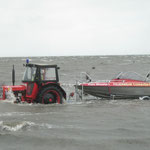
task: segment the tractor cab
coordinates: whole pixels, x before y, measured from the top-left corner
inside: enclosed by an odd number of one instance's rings
[[[35,102],[47,104],[52,103],[62,103],[62,99],[63,97],[66,98],[66,94],[65,92],[59,84],[58,68],[57,65],[50,65],[32,64],[28,63],[24,66],[26,67],[23,78],[22,82],[26,84],[26,95],[25,97],[26,101],[31,102]]]
[[[21,81],[26,82],[33,82],[40,83],[49,82],[53,82],[57,83],[59,82],[58,71],[59,67],[58,69],[57,65],[48,65],[32,64],[26,64],[25,67],[26,65],[26,69],[24,73],[23,80]]]

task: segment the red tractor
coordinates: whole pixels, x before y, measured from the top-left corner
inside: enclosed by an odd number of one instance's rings
[[[23,81],[24,85],[14,85],[14,80],[15,82],[14,75],[15,77],[14,70],[13,68],[13,86],[2,86],[0,90],[0,100],[4,100],[7,99],[7,94],[9,90],[12,90],[16,98],[17,103],[18,102],[39,103],[46,104],[57,103],[62,104],[63,102],[63,98],[66,99],[66,93],[60,85],[59,82],[58,69],[57,65],[46,65],[32,64],[28,63],[25,65],[26,69],[23,78],[22,83]]]

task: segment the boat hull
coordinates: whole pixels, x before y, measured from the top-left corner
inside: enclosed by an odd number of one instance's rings
[[[150,86],[143,86],[145,87],[137,86],[88,86],[78,85],[77,88],[81,90],[83,89],[83,91],[85,94],[89,94],[97,97],[106,98],[112,98],[112,97],[116,99],[136,99],[140,97],[146,96],[150,96]]]

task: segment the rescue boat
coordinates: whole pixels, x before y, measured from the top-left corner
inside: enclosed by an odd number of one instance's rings
[[[85,94],[88,94],[97,97],[104,98],[123,99],[138,99],[136,98],[150,99],[150,81],[148,78],[150,74],[149,74],[145,77],[142,76],[135,72],[121,72],[114,78],[110,80],[102,81],[92,82],[90,78],[90,82],[80,83],[75,86]]]

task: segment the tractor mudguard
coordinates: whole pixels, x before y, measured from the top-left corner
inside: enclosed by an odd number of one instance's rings
[[[40,88],[40,91],[47,87],[54,86],[58,88],[58,90],[59,88],[62,93],[64,99],[66,100],[66,93],[64,89],[58,84],[56,83],[57,84],[53,83],[49,83],[49,84],[44,85],[46,86],[42,86],[41,90]]]

